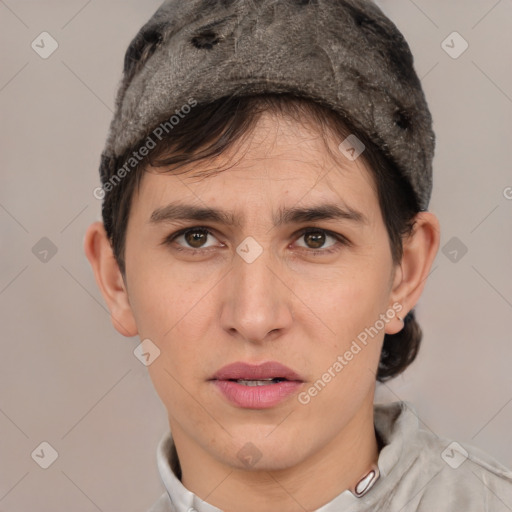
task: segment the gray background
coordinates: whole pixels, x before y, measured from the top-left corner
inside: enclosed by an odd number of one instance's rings
[[[161,2],[79,0],[57,1],[0,0],[1,74],[0,78],[1,142],[0,232],[1,240],[0,301],[2,340],[0,363],[0,511],[77,512],[108,511],[139,512],[147,509],[163,491],[154,461],[156,445],[167,428],[166,412],[154,391],[145,367],[132,354],[139,340],[122,338],[114,329],[82,248],[84,233],[90,223],[99,219],[100,203],[91,192],[99,185],[98,164],[111,116],[126,45]],[[512,341],[510,331],[512,315],[512,176],[510,160],[512,113],[512,0],[381,0],[379,4],[403,32],[411,46],[433,115],[438,139],[431,210],[441,219],[441,247],[416,311],[425,336],[419,358],[403,376],[378,388],[379,401],[403,399],[414,403],[420,420],[436,434],[481,448],[512,467]],[[44,440],[58,452],[58,459],[45,471],[30,456]],[[443,49],[442,42],[455,30],[470,44],[467,50],[455,60]],[[30,45],[46,30],[60,46],[48,59],[42,59]],[[462,48],[460,39],[451,35],[444,46],[453,54]],[[47,237],[58,250],[55,255],[38,252],[48,245]]]

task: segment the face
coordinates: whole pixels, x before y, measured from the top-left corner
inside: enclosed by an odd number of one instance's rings
[[[311,127],[265,113],[249,137],[218,159],[196,163],[176,174],[149,169],[132,203],[126,238],[126,279],[129,301],[141,340],[150,339],[161,353],[148,368],[156,390],[167,409],[170,426],[177,443],[189,446],[220,463],[239,468],[245,467],[244,454],[261,456],[262,469],[288,468],[332,445],[362,411],[371,407],[383,336],[395,326],[392,319],[401,307],[391,294],[395,273],[387,234],[373,181],[361,158],[351,161],[336,149],[340,140],[327,140],[336,154],[334,162],[325,149],[325,140]],[[222,215],[189,215],[193,208],[220,210]],[[197,177],[197,172],[230,167],[210,177]]]

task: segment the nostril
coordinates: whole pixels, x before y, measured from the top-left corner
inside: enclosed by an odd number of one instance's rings
[[[191,43],[198,49],[208,49],[208,50],[212,49],[214,45],[218,44],[220,40],[219,36],[215,32],[211,31],[205,31],[195,36],[191,39]]]

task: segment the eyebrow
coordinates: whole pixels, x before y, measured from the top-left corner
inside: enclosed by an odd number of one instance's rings
[[[273,219],[274,226],[277,227],[286,224],[300,223],[324,220],[347,220],[362,224],[369,224],[369,220],[364,214],[349,207],[342,207],[334,203],[325,203],[317,206],[282,208]],[[241,227],[241,216],[218,208],[202,207],[180,203],[172,203],[156,209],[152,212],[149,222],[155,224],[179,220],[184,221],[208,221],[231,226]]]

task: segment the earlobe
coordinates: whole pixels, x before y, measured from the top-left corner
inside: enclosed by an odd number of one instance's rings
[[[105,231],[103,223],[98,221],[90,225],[86,232],[84,240],[84,251],[90,263],[94,273],[96,282],[106,302],[111,316],[111,320],[116,330],[121,334],[127,337],[137,336],[138,332],[133,314],[129,303],[127,290],[117,262],[114,256],[110,242]]]
[[[403,241],[403,254],[400,266],[396,273],[390,300],[390,304],[399,303],[403,308],[396,314],[404,320],[407,313],[412,310],[417,303],[425,286],[433,262],[439,249],[440,239],[440,226],[437,218],[432,212],[421,212],[416,215],[414,229],[411,235]],[[403,326],[403,322],[396,318],[395,322],[389,322],[386,334],[394,334],[400,331]]]

